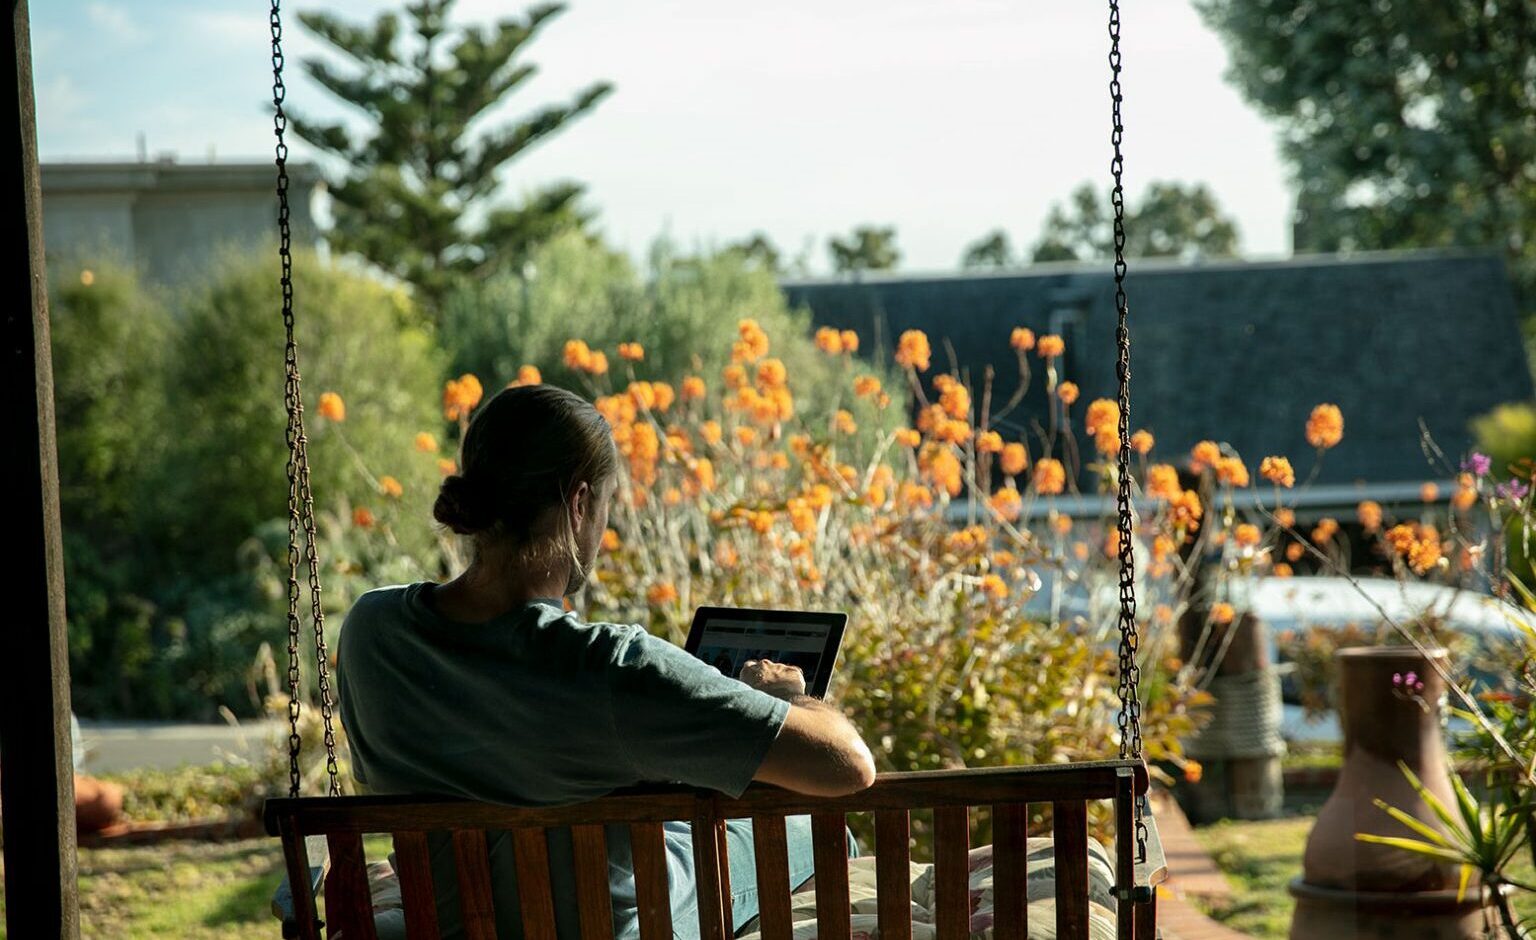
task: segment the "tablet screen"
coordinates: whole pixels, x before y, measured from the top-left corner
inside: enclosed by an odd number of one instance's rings
[[[727,676],[738,678],[742,667],[747,661],[764,659],[801,668],[805,676],[808,694],[819,697],[825,694],[840,642],[846,618],[841,614],[800,613],[785,611],[758,611],[704,608],[699,610],[686,649]]]

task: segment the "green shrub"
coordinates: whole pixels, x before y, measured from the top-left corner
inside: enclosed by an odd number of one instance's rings
[[[656,243],[644,278],[625,256],[574,233],[550,241],[536,253],[525,277],[509,273],[462,286],[447,303],[442,338],[458,373],[476,373],[489,392],[511,380],[523,364],[536,365],[547,380],[576,390],[587,388],[586,377],[563,364],[565,342],[578,337],[595,349],[613,349],[619,342],[638,342],[645,348],[645,360],[632,366],[636,379],[677,381],[685,374],[699,374],[716,385],[742,319],[753,318],[774,338],[773,355],[784,362],[807,413],[826,413],[849,398],[847,361],[820,353],[812,342],[809,313],[789,308],[772,274],[736,250],[695,257],[678,256],[666,242]],[[614,383],[622,388],[627,363],[611,361]],[[900,387],[887,372],[880,372],[888,387]]]

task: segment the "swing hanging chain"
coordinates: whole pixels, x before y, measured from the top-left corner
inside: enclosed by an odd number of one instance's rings
[[[1118,389],[1117,520],[1119,575],[1119,670],[1118,677],[1120,752],[1121,759],[1141,758],[1143,749],[1140,719],[1138,647],[1139,643],[1135,589],[1134,528],[1131,493],[1130,394],[1130,342],[1125,278],[1127,274],[1125,216],[1122,102],[1121,18],[1119,0],[1109,0],[1109,20],[1112,116],[1113,227]],[[1139,800],[1135,811],[1138,860],[1145,861],[1148,832]]]
[[[301,709],[299,579],[301,526],[309,586],[316,655],[318,697],[323,723],[330,796],[340,795],[316,536],[308,462],[293,307],[292,254],[287,160],[284,64],[282,37],[281,0],[272,0],[270,18],[273,77],[274,128],[277,181],[281,308],[285,332],[285,392],[289,523],[288,530],[288,704],[290,797],[299,797],[301,783],[299,722]]]

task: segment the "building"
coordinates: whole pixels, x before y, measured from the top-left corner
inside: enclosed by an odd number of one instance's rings
[[[1363,497],[1391,503],[1417,499],[1423,481],[1452,479],[1455,460],[1473,444],[1468,422],[1502,402],[1531,399],[1533,391],[1513,290],[1500,256],[1468,252],[1404,252],[1342,256],[1301,256],[1278,262],[1223,261],[1193,264],[1133,260],[1127,283],[1133,346],[1133,427],[1151,429],[1164,456],[1183,454],[1200,439],[1231,443],[1254,471],[1265,454],[1287,455],[1305,478],[1315,463],[1303,429],[1313,405],[1329,401],[1340,406],[1347,422],[1344,443],[1326,454],[1314,482],[1287,502],[1321,507],[1354,505]],[[949,346],[960,369],[979,382],[989,364],[996,368],[993,402],[1006,401],[1019,385],[1019,372],[1007,340],[1015,325],[1066,338],[1060,377],[1080,384],[1083,402],[1116,395],[1114,283],[1108,265],[1044,265],[1017,272],[792,281],[783,285],[792,303],[809,308],[815,324],[856,329],[873,355],[887,357],[901,331],[922,328],[934,341],[934,373],[949,371]],[[1037,359],[1029,358],[1037,373],[1026,398],[1000,429],[1008,438],[1033,440],[1047,413]],[[1448,459],[1429,459],[1423,445],[1425,431]]]
[[[132,264],[151,282],[172,287],[207,269],[218,253],[230,245],[264,247],[277,231],[276,172],[272,162],[182,164],[164,158],[157,162],[44,163],[40,168],[43,203],[45,251],[49,260],[89,264],[99,259]],[[295,246],[317,247],[320,236],[314,217],[314,204],[324,189],[317,169],[311,164],[290,164],[290,204]]]

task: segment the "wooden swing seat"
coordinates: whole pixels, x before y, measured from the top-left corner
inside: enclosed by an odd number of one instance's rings
[[[937,940],[968,940],[971,914],[968,890],[969,808],[991,808],[995,873],[995,940],[1026,940],[1029,915],[1025,888],[1028,805],[1051,803],[1055,829],[1056,935],[1064,940],[1089,938],[1088,801],[1114,801],[1116,930],[1119,940],[1155,940],[1156,886],[1166,878],[1162,851],[1149,813],[1146,858],[1138,863],[1133,812],[1149,786],[1141,761],[1112,761],[990,769],[883,774],[865,791],[839,798],[812,798],[767,785],[754,785],[739,798],[681,787],[653,787],[623,791],[588,803],[554,808],[518,808],[443,798],[382,796],[270,799],[264,807],[266,830],[282,840],[292,898],[284,935],[320,940],[317,900],[323,898],[326,935],[351,940],[376,940],[362,838],[369,833],[391,834],[410,940],[437,940],[439,934],[427,837],[432,832],[452,833],[464,930],[469,940],[494,940],[496,935],[486,831],[509,830],[514,848],[524,940],[555,940],[555,906],[544,829],[571,826],[581,940],[614,940],[603,825],[630,826],[642,940],[672,940],[662,823],[691,822],[702,940],[730,940],[730,878],[724,845],[724,820],[749,818],[754,830],[762,940],[792,940],[791,886],[788,882],[785,816],[812,816],[817,940],[847,940],[851,936],[845,817],[851,813],[874,813],[880,940],[911,940],[910,812],[932,811]],[[315,866],[312,855],[324,852],[329,861]]]

